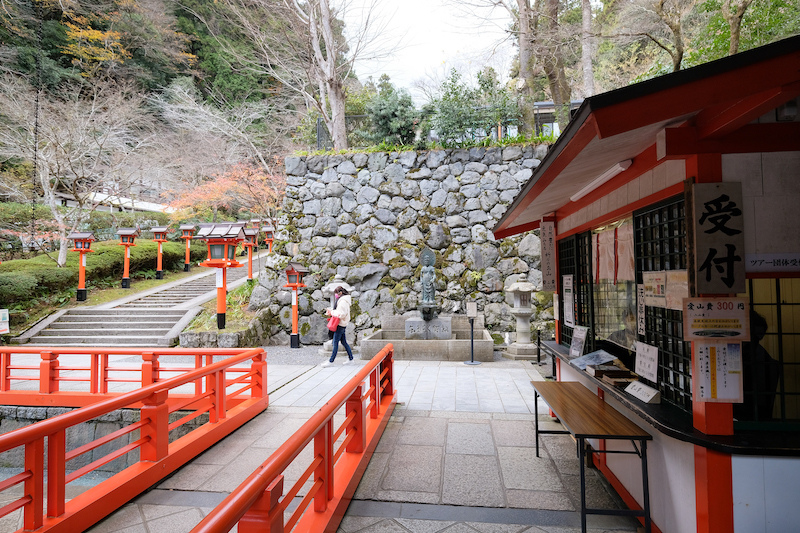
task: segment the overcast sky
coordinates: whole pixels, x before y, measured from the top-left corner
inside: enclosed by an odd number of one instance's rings
[[[376,80],[384,73],[388,74],[395,86],[407,88],[418,103],[424,101],[423,94],[412,87],[419,80],[432,80],[437,87],[453,66],[466,76],[472,76],[486,65],[493,66],[504,79],[508,74],[515,52],[504,31],[508,26],[508,17],[503,10],[495,10],[493,19],[488,21],[476,15],[470,15],[446,4],[446,0],[401,0],[397,2],[384,0],[377,0],[377,19],[385,29],[381,34],[381,46],[394,50],[388,57],[380,60],[356,62],[356,73],[361,81],[366,81],[369,76]],[[344,16],[346,25],[354,28],[360,25],[360,13],[352,4]]]

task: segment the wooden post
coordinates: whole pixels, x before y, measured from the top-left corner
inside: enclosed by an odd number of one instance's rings
[[[158,461],[168,456],[169,438],[169,407],[167,403],[168,391],[164,390],[155,393],[143,401],[144,405],[141,410],[141,420],[148,419],[148,423],[142,427],[141,434],[143,438],[150,438],[140,447],[140,461]]]
[[[241,533],[284,533],[284,522],[283,511],[279,506],[279,500],[283,493],[284,476],[279,475],[267,488],[240,520],[238,524],[238,531]]]
[[[364,385],[360,384],[353,392],[346,402],[346,417],[351,413],[355,413],[353,419],[346,429],[346,435],[355,434],[347,445],[346,451],[350,453],[363,453],[366,446],[366,414],[362,398]]]

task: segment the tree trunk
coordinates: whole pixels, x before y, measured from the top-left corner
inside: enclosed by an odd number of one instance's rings
[[[555,107],[556,120],[561,131],[565,128],[570,119],[569,108],[571,93],[570,87],[566,78],[563,61],[558,40],[558,14],[559,0],[546,0],[546,4],[544,21],[545,39],[545,47],[543,65]]]
[[[581,58],[583,74],[583,83],[584,97],[588,97],[594,94],[593,64],[592,66],[594,51],[591,29],[592,23],[592,12],[590,0],[582,0],[582,30],[581,45],[582,51]]]
[[[753,0],[742,0],[742,3],[737,5],[735,10],[731,11],[731,4],[732,0],[725,0],[722,5],[722,13],[729,25],[730,31],[730,42],[728,56],[733,55],[737,53],[739,48],[741,27],[741,23],[744,15],[749,6]]]
[[[520,108],[522,115],[522,120],[520,126],[520,132],[526,135],[535,134],[535,114],[533,90],[534,84],[534,78],[532,64],[533,53],[532,16],[529,0],[517,0],[518,8],[518,19],[519,33],[518,37],[519,55],[519,77],[521,81],[520,98]]]
[[[328,89],[328,95],[331,111],[331,123],[329,127],[335,150],[340,150],[348,148],[345,113],[345,93],[339,80],[334,79],[327,81]]]

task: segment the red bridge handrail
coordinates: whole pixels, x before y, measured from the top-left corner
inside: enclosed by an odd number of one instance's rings
[[[88,406],[0,435],[0,453],[20,447],[24,448],[24,472],[0,482],[0,492],[24,483],[23,495],[0,509],[0,517],[22,507],[24,530],[78,531],[84,530],[196,456],[264,410],[268,403],[266,387],[266,354],[262,348],[226,350],[230,356],[222,360],[168,379],[157,381],[139,389],[109,397],[102,397]],[[66,447],[66,432],[70,428],[116,410],[141,404],[140,421],[70,451]],[[139,461],[71,500],[66,502],[66,484],[96,468],[120,457],[139,448]],[[136,430],[140,431],[139,438],[67,475],[66,466],[67,462]],[[167,402],[170,390],[192,382],[205,384],[205,390],[195,390],[194,398],[181,401],[194,413],[170,424],[169,417],[171,410]],[[208,413],[209,421],[170,443],[169,432],[182,423],[196,417],[199,412]],[[245,372],[250,380],[226,380],[226,371]],[[50,348],[47,354],[64,353],[69,350]],[[249,369],[231,367],[251,360]],[[198,350],[181,350],[182,355],[196,354]],[[151,354],[151,350],[135,350],[133,354]],[[227,392],[232,383],[241,388],[234,392]],[[119,353],[103,347],[97,353]],[[73,353],[87,354],[88,349],[76,349]],[[176,353],[172,350],[157,350],[161,354]],[[249,390],[249,398],[240,397]],[[232,401],[238,394],[237,403]]]
[[[311,441],[315,439],[315,457],[305,476],[311,472],[318,474],[320,468],[325,471],[324,480],[315,479],[315,484],[296,512],[302,513],[311,497],[321,497],[326,502],[332,499],[334,459],[332,452],[332,441],[336,440],[330,426],[333,416],[346,402],[355,401],[362,405],[365,398],[371,397],[373,401],[360,415],[370,412],[370,418],[378,418],[382,397],[386,395],[394,397],[393,380],[393,344],[388,344],[374,357],[338,392],[307,421],[218,506],[208,514],[204,520],[193,529],[191,533],[220,533],[229,531],[238,524],[240,532],[253,531],[284,532],[283,513],[285,505],[278,504],[277,500],[283,493],[282,473]],[[274,500],[267,519],[263,507],[256,502],[265,498]],[[321,435],[326,442],[327,452],[317,452],[317,440]],[[249,524],[239,523],[251,509],[255,514]],[[367,394],[363,394],[363,382],[370,376],[371,386]],[[358,423],[356,417],[349,414],[343,424]],[[314,511],[326,511],[326,504],[316,505]],[[279,513],[280,526],[274,526],[274,520]],[[289,522],[295,524],[300,516],[296,514]],[[382,378],[387,376],[387,383],[382,387]],[[353,427],[354,431],[364,431],[363,427]],[[296,494],[298,487],[288,492]],[[343,447],[351,441],[346,439]],[[368,450],[360,450],[363,455]],[[300,485],[305,480],[301,476]]]

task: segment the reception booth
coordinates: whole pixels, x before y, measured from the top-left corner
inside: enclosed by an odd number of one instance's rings
[[[555,361],[557,380],[579,382],[653,437],[647,448],[650,504],[654,532],[795,532],[800,525],[800,304],[800,116],[800,36],[607,93],[587,98],[493,231],[497,239],[537,229],[541,240],[542,290],[553,292],[557,337],[541,347]],[[643,487],[639,461],[636,457],[598,453],[630,443],[588,438],[588,452],[594,463],[632,509],[642,506]],[[602,364],[583,364],[589,362],[615,364],[634,372],[627,378],[604,378]]]

